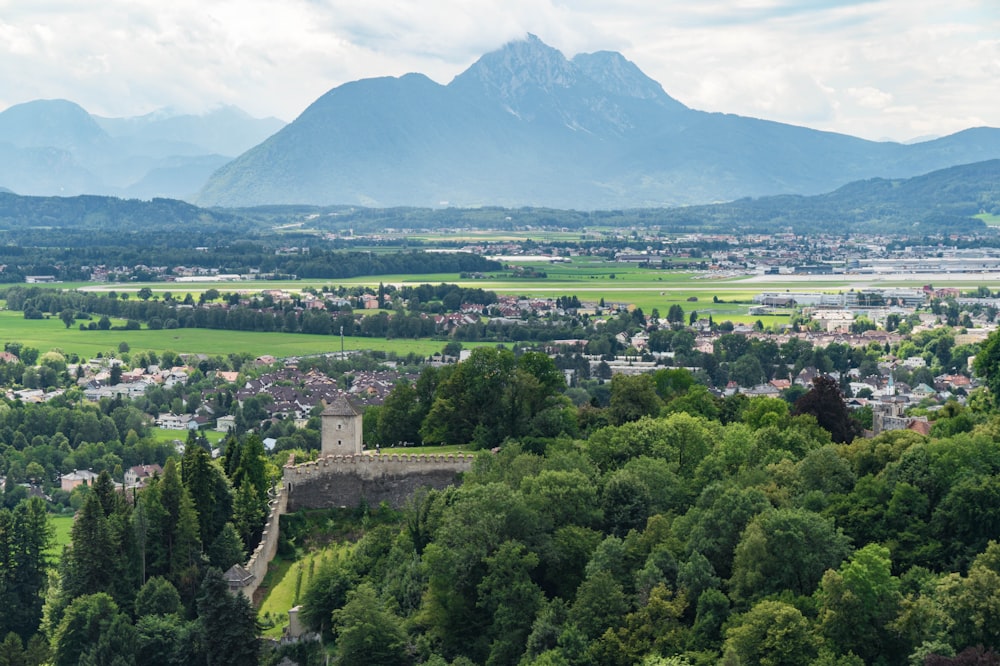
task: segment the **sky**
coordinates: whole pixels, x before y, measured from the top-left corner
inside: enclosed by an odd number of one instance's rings
[[[674,97],[691,108],[757,117],[877,140],[904,141],[948,134],[974,126],[1000,127],[1000,0],[589,0],[114,0],[0,0],[0,109],[35,99],[67,98],[99,116],[127,117],[166,108],[197,113],[222,105],[235,105],[258,117],[273,116],[290,121],[330,88],[362,78],[420,72],[444,85],[486,53],[531,33],[569,57],[581,52],[619,51]]]

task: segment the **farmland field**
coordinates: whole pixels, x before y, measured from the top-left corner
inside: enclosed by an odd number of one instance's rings
[[[57,317],[39,320],[26,320],[20,312],[2,311],[0,315],[0,342],[16,341],[43,351],[56,348],[85,357],[92,357],[99,353],[118,355],[119,344],[126,341],[132,353],[144,351],[187,353],[199,353],[224,356],[230,353],[248,353],[254,357],[267,354],[280,357],[339,352],[341,339],[337,336],[183,328],[184,329],[83,331],[71,327],[67,329]],[[428,356],[441,350],[445,342],[437,340],[424,340],[344,337],[345,350],[367,349],[397,353],[403,355],[413,352],[419,355]],[[113,325],[123,325],[124,321],[112,320]]]

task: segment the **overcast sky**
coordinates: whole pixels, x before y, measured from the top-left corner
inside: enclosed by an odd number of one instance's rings
[[[692,108],[741,114],[876,139],[906,140],[986,125],[1000,128],[1000,0],[479,0],[100,0],[0,0],[0,108],[39,98],[66,98],[101,116],[132,116],[167,107],[195,113],[220,104],[234,104],[256,116],[275,116],[289,121],[329,88],[360,78],[421,72],[444,85],[483,54],[530,32],[567,55],[602,50],[620,51],[675,98]]]

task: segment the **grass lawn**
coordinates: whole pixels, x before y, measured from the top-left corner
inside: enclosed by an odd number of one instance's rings
[[[275,557],[270,564],[264,583],[269,587],[258,611],[258,616],[262,624],[268,627],[263,631],[264,636],[277,639],[281,637],[288,624],[288,611],[297,604],[296,588],[299,584],[298,592],[300,596],[305,582],[298,579],[308,567],[306,558],[295,562]]]
[[[151,435],[158,441],[172,442],[174,440],[179,440],[186,443],[188,434],[186,430],[180,430],[160,428],[151,428]],[[215,444],[219,443],[225,437],[225,433],[209,429],[201,429],[198,433],[206,438],[210,443]]]
[[[53,528],[53,541],[52,546],[48,549],[47,554],[56,560],[60,558],[64,546],[69,544],[71,540],[71,529],[74,519],[73,515],[67,514],[54,515],[50,514],[49,519],[50,524]]]
[[[317,572],[324,562],[347,553],[353,545],[348,543],[333,543],[320,550],[313,551],[294,561],[287,560],[277,557],[272,561],[264,581],[266,592],[258,610],[258,617],[266,628],[263,632],[263,637],[280,638],[288,623],[288,611],[300,603],[312,576]]]

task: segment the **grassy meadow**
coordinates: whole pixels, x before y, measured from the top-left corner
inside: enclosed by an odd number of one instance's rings
[[[172,442],[175,440],[179,440],[183,442],[187,440],[188,431],[184,430],[168,429],[155,427],[151,429],[152,438],[162,442]],[[205,438],[213,445],[217,444],[223,440],[226,434],[215,430],[201,429],[197,433]]]
[[[288,625],[288,611],[300,603],[312,576],[326,560],[341,556],[349,551],[350,546],[342,543],[335,543],[324,549],[311,552],[294,561],[277,557],[271,562],[264,584],[267,589],[258,609],[258,617],[264,626],[263,637],[279,639]]]
[[[64,546],[69,545],[71,538],[71,532],[74,516],[70,514],[49,514],[49,522],[53,530],[53,540],[51,545],[46,554],[54,560],[58,560],[61,556]]]
[[[98,354],[118,356],[119,343],[127,342],[131,353],[145,351],[187,353],[203,353],[211,356],[235,353],[248,353],[252,356],[269,355],[281,357],[340,352],[340,336],[321,336],[317,335],[185,328],[184,329],[83,331],[73,327],[67,329],[58,317],[38,320],[26,320],[20,312],[0,311],[0,342],[16,341],[43,351],[57,348],[68,354],[73,353],[89,358]],[[411,352],[426,356],[440,351],[445,343],[437,340],[426,340],[344,337],[345,350],[368,349],[405,355]],[[126,322],[112,320],[113,326],[122,326]]]

